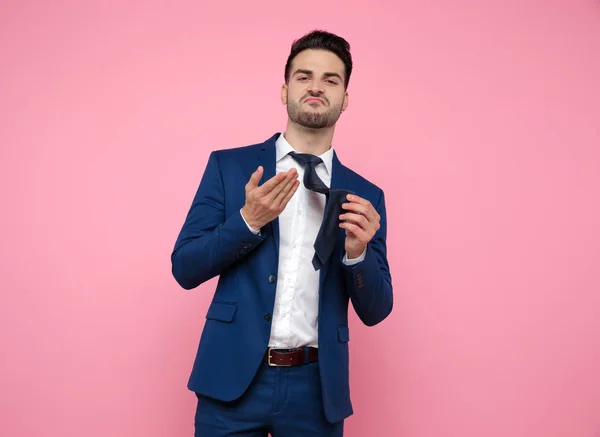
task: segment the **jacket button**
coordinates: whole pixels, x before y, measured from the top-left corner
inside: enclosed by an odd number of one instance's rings
[[[271,319],[271,314],[269,313],[265,313],[264,316],[265,321],[269,322]]]
[[[274,283],[276,279],[277,278],[273,275],[270,275],[268,279],[270,283]]]

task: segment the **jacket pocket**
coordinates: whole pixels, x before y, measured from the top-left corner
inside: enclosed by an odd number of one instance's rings
[[[338,326],[337,331],[338,329],[338,338],[340,342],[349,342],[349,327],[347,326]]]
[[[235,314],[237,310],[237,305],[230,303],[212,302],[210,306],[206,315],[206,319],[216,320],[230,323],[233,321]]]

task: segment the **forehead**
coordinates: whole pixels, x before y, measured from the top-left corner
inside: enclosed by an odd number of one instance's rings
[[[343,77],[344,77],[345,67],[341,59],[336,55],[330,51],[309,49],[301,52],[292,60],[292,74],[299,69],[312,71],[316,74],[326,73],[336,73]]]

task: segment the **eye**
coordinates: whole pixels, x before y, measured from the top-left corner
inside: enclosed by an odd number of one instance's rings
[[[309,78],[305,76],[301,76],[296,80],[301,81],[303,81]]]
[[[338,84],[336,80],[332,80],[331,79],[327,80],[328,83],[333,85],[337,85]]]

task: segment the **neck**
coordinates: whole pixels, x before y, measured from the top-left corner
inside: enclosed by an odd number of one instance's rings
[[[312,154],[318,156],[324,153],[331,148],[334,131],[334,127],[315,129],[307,128],[299,125],[288,120],[286,131],[284,133],[284,137],[293,148],[298,152]]]

